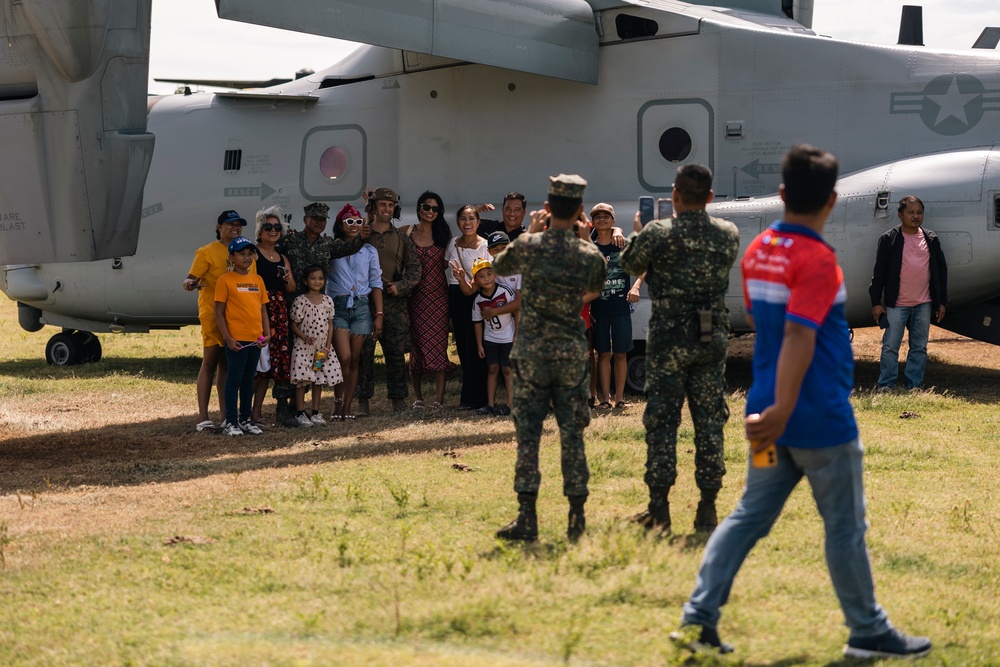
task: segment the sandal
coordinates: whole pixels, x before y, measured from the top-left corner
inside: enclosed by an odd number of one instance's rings
[[[355,417],[356,418],[354,414],[343,414],[342,419],[346,421],[355,420]]]
[[[618,401],[615,405],[615,409],[623,409],[629,406],[630,405],[623,400],[622,401]]]
[[[443,408],[443,404],[441,402],[435,401],[429,406],[433,409],[441,409]]]
[[[611,403],[607,401],[602,401],[597,407],[598,409],[603,410],[610,410],[612,407]]]
[[[414,401],[413,405],[413,409],[424,409],[425,405],[423,400],[418,399]]]
[[[595,397],[590,397],[587,402],[588,407],[592,409],[596,408],[597,402],[597,398]]]

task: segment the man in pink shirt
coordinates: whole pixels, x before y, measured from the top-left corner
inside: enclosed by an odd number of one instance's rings
[[[880,361],[880,374],[877,386],[879,390],[895,390],[898,376],[898,357],[904,329],[909,332],[909,349],[905,363],[904,384],[905,389],[919,388],[923,380],[927,357],[926,350],[932,314],[936,323],[944,317],[947,298],[947,266],[937,234],[923,227],[924,205],[920,199],[911,195],[901,199],[898,205],[898,214],[901,224],[882,234],[878,241],[875,266],[869,290],[873,319],[885,330]]]

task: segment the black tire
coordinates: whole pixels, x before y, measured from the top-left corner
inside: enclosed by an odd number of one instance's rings
[[[83,345],[79,339],[70,333],[62,332],[51,337],[47,343],[45,355],[47,364],[59,366],[69,366],[81,363],[84,353]]]
[[[628,356],[626,370],[626,387],[633,392],[640,394],[644,393],[646,369],[645,368],[645,353],[633,353]]]
[[[81,355],[79,363],[95,363],[100,361],[102,357],[102,347],[99,339],[94,333],[83,331],[75,331],[72,335],[79,343],[81,351]]]

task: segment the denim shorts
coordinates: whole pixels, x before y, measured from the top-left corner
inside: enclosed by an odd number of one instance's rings
[[[334,329],[348,329],[352,335],[361,335],[366,336],[371,334],[373,329],[373,320],[367,297],[355,297],[352,308],[347,308],[348,296],[333,296],[335,308],[333,323]]]

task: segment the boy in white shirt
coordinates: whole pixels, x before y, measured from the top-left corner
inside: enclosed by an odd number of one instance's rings
[[[520,312],[520,301],[521,275],[517,274],[510,276],[499,276],[494,274],[496,282],[510,288],[516,294],[514,299],[501,308],[493,309],[487,306],[482,314],[484,318],[488,319],[494,316],[504,314],[513,314],[516,325]],[[510,242],[508,235],[504,232],[498,231],[490,234],[487,239],[487,249],[491,257],[495,257],[501,252],[506,249]]]
[[[479,355],[486,360],[488,368],[487,385],[487,404],[477,412],[482,415],[505,416],[510,414],[509,402],[512,396],[510,357],[515,331],[515,320],[512,314],[499,311],[515,300],[515,291],[498,281],[490,262],[484,259],[476,259],[472,267],[473,279],[480,290],[475,297],[472,313]],[[508,403],[498,408],[494,406],[499,373],[502,368]]]

